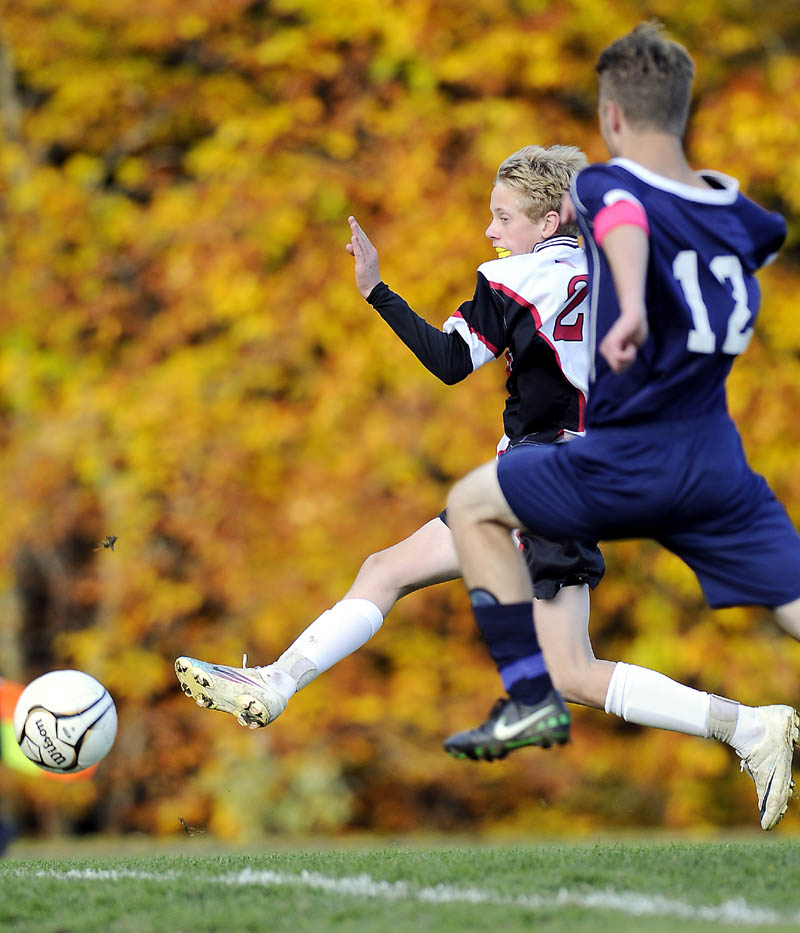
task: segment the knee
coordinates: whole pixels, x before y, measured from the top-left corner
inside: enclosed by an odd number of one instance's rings
[[[394,577],[396,573],[395,564],[391,556],[391,549],[385,549],[369,555],[362,564],[356,579],[359,584],[366,584],[383,589],[393,589],[396,584]]]
[[[470,489],[470,477],[466,476],[457,481],[448,494],[446,505],[447,511],[448,524],[452,522],[454,515],[457,519],[465,517],[468,513],[472,497]]]
[[[451,520],[473,522],[495,520],[500,513],[499,492],[496,476],[496,464],[492,462],[472,471],[455,483],[448,496],[447,503],[448,524],[451,524]]]
[[[774,613],[778,624],[790,635],[797,640],[800,640],[800,598],[788,604],[775,608]]]

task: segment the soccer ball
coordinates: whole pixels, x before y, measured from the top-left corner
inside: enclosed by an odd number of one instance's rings
[[[27,685],[21,694],[15,708],[13,722],[16,739],[23,754],[42,769],[56,773],[73,773],[82,771],[100,761],[112,748],[117,728],[117,713],[113,700],[103,685],[86,673],[74,670],[59,670],[42,675]]]

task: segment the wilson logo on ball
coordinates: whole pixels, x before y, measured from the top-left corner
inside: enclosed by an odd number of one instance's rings
[[[117,715],[113,700],[103,685],[93,677],[81,671],[63,670],[48,673],[31,682],[21,693],[14,712],[14,730],[19,747],[25,756],[44,770],[56,773],[73,773],[82,771],[102,760],[112,747],[117,730]]]

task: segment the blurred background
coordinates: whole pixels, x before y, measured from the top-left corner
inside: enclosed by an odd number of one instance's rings
[[[301,692],[272,727],[251,733],[220,713],[201,711],[180,693],[171,665],[179,653],[235,665],[271,662],[316,615],[344,594],[365,556],[404,537],[440,510],[452,480],[492,456],[501,430],[504,365],[489,366],[453,389],[440,385],[404,348],[354,288],[346,216],[354,212],[379,249],[383,278],[437,327],[473,290],[476,265],[493,255],[484,237],[491,184],[499,161],[524,144],[579,144],[593,160],[605,157],[595,125],[594,61],[605,45],[644,18],[658,16],[695,57],[698,73],[688,146],[692,163],[736,175],[747,193],[787,216],[791,235],[779,261],[762,274],[763,310],[755,337],[731,376],[731,405],[751,457],[800,525],[800,251],[800,6],[771,0],[617,2],[528,0],[0,0],[0,676],[22,684],[50,669],[76,666],[102,680],[116,699],[121,724],[115,748],[91,779],[64,784],[0,766],[1,813],[25,834],[183,834],[182,820],[225,842],[363,832],[592,833],[603,829],[758,829],[754,788],[727,747],[631,726],[597,711],[575,709],[574,742],[562,750],[525,750],[493,765],[451,760],[440,748],[446,734],[481,722],[502,687],[473,626],[464,589],[457,582],[404,598],[373,641]],[[754,704],[800,701],[800,652],[762,610],[707,611],[693,575],[657,545],[635,542],[606,546],[607,576],[593,596],[593,638],[603,657],[651,666],[690,684]],[[790,811],[781,832],[800,832],[800,819]],[[108,535],[118,536],[114,551],[96,546]]]

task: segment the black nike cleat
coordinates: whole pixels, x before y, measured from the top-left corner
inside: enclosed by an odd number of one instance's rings
[[[503,759],[510,752],[525,746],[547,748],[553,745],[562,745],[570,740],[570,715],[560,694],[553,689],[539,704],[527,705],[510,698],[501,698],[494,705],[486,722],[472,730],[460,732],[450,736],[444,742],[444,748],[452,757],[488,761]]]

